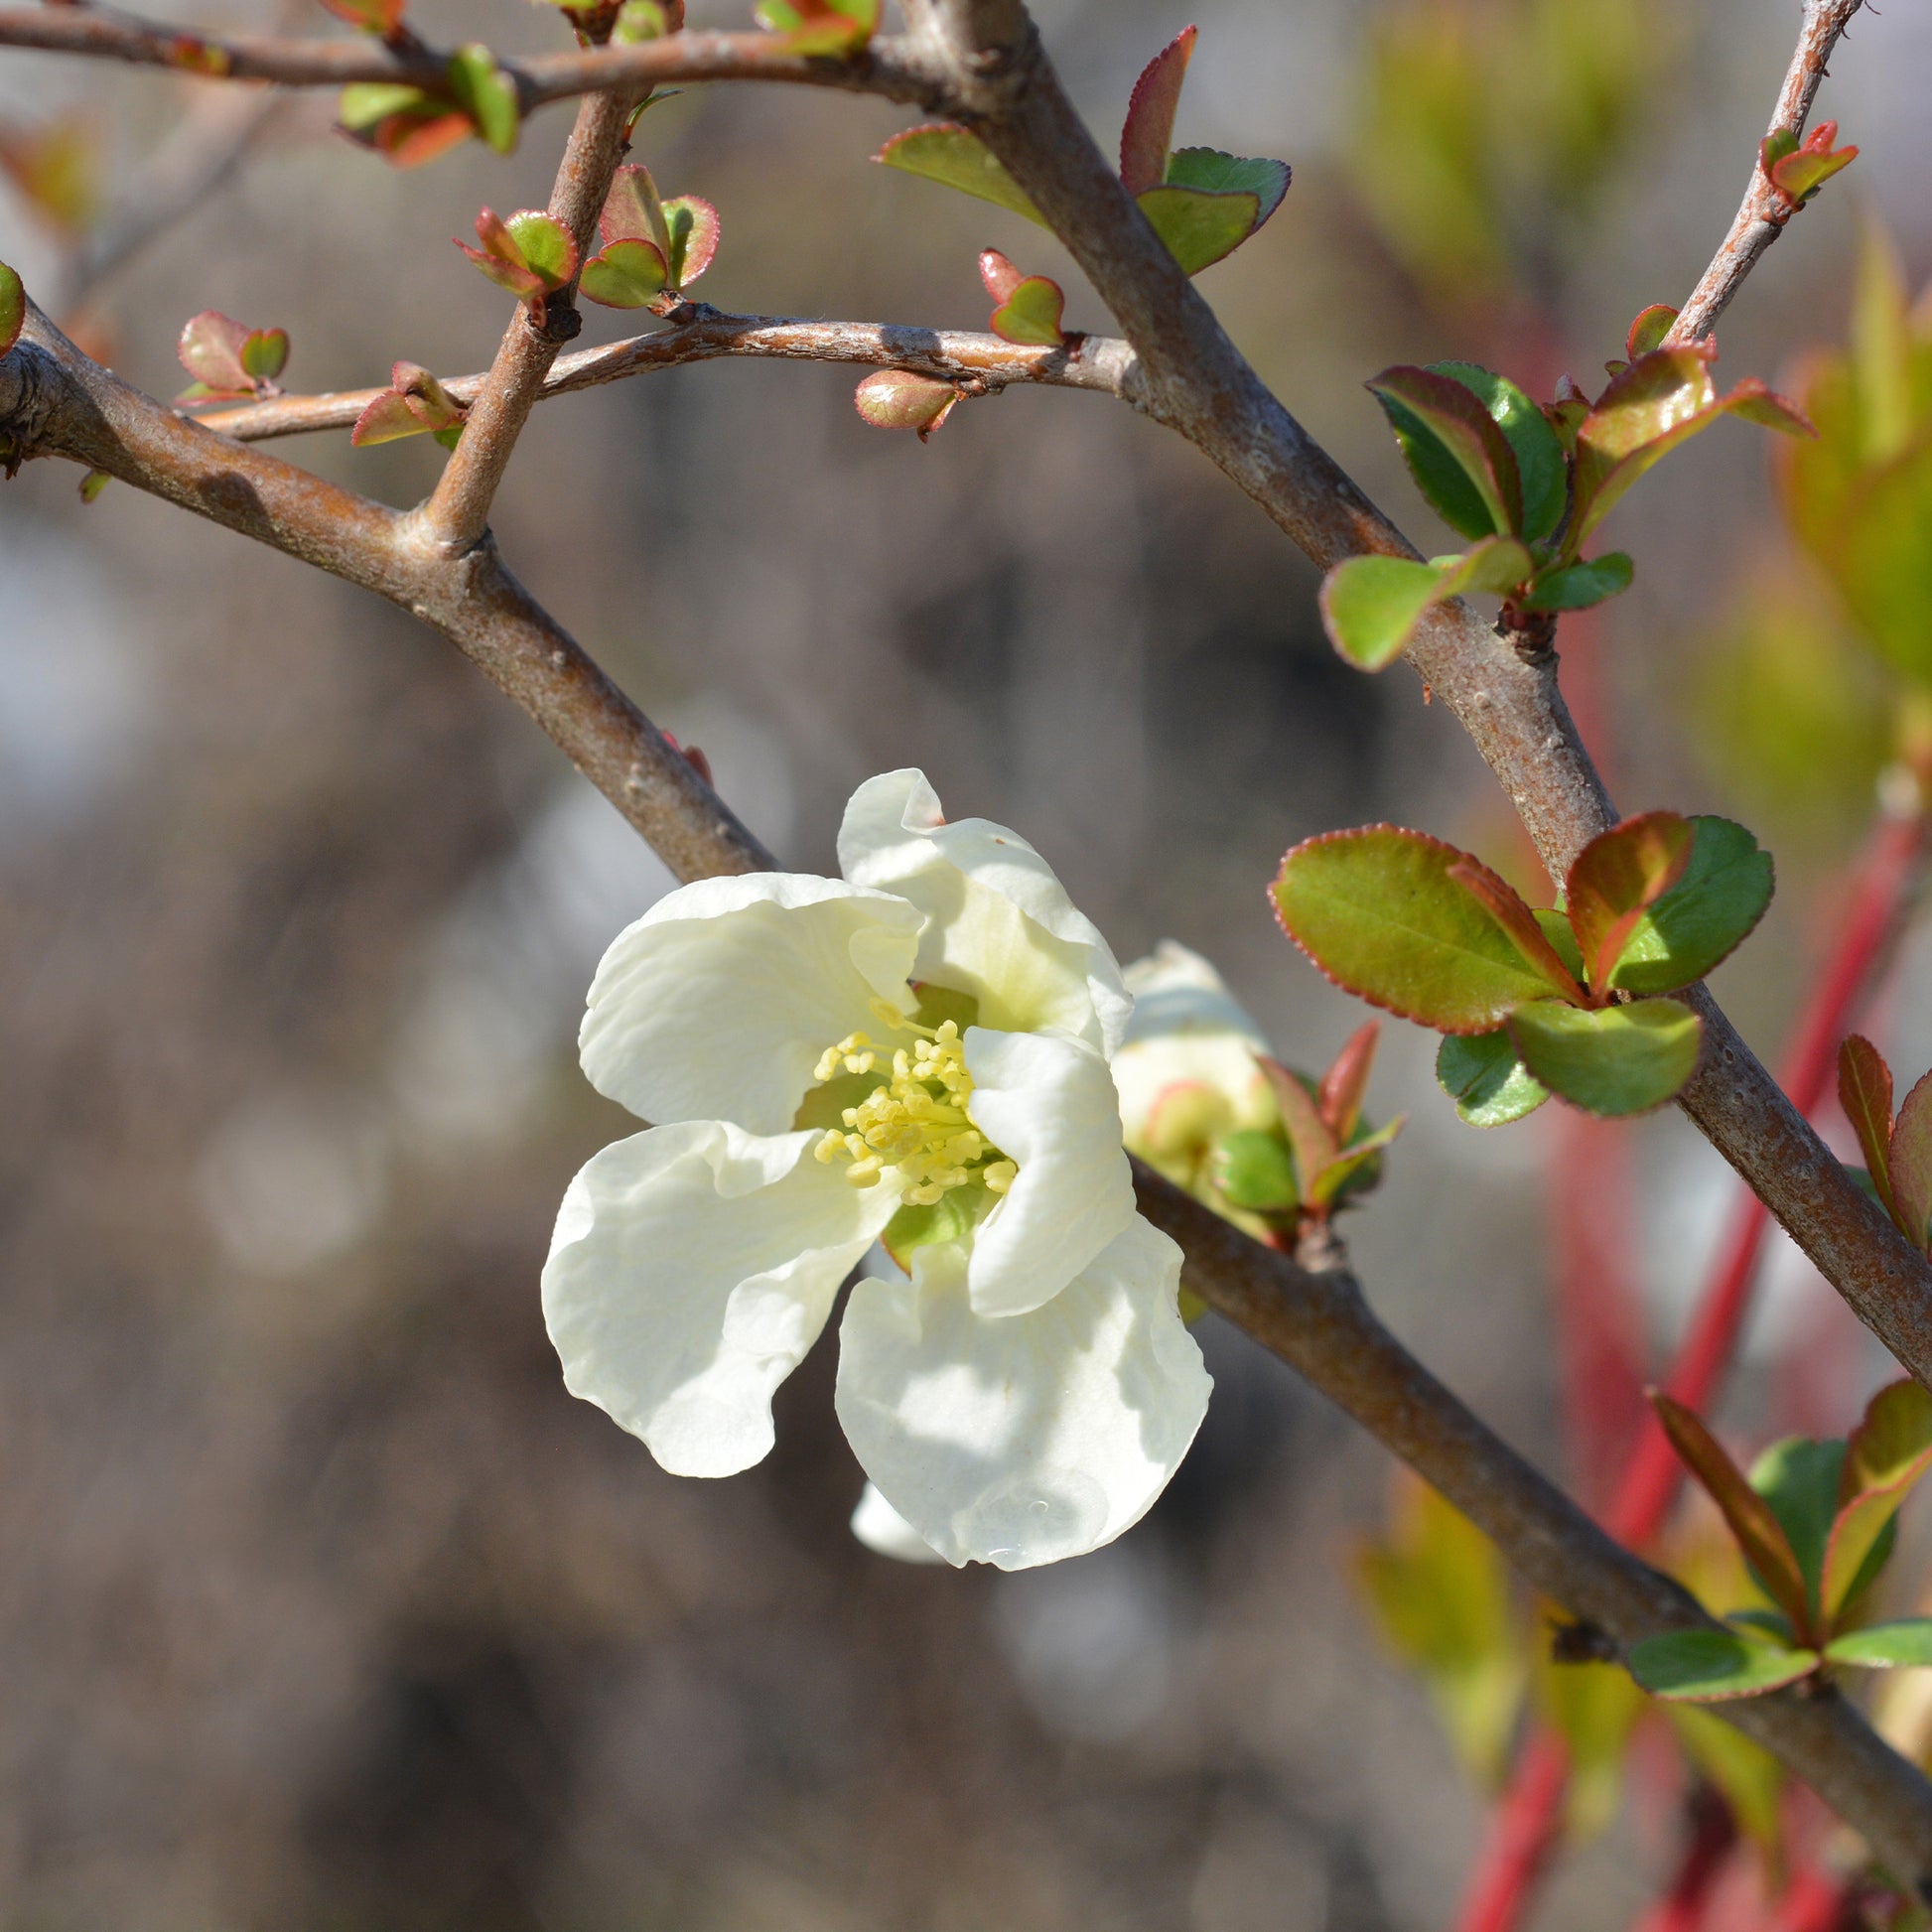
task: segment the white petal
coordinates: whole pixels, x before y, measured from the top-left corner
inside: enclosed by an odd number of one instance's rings
[[[964,1290],[962,1250],[937,1246],[916,1250],[912,1282],[863,1281],[853,1291],[841,1325],[837,1404],[840,1421],[868,1475],[915,1534],[955,1566],[976,1559],[1014,1570],[1075,1556],[1110,1541],[1138,1520],[1164,1488],[1194,1437],[1212,1385],[1175,1308],[1180,1250],[1139,1218],[1051,1304],[1030,1314],[989,1320],[974,1313]]]
[[[967,1109],[976,1127],[1018,1166],[1018,1177],[977,1230],[970,1250],[969,1281],[973,1308],[982,1315],[1015,1315],[1038,1308],[1058,1293],[1132,1222],[1136,1214],[1130,1165],[1123,1146],[1119,1104],[1110,1071],[1095,1047],[1051,1034],[1003,1034],[975,1026],[964,1036],[966,1064],[975,1084]]]
[[[912,966],[921,914],[901,898],[810,875],[759,874],[702,881],[666,896],[614,941],[595,975],[580,1040],[584,1070],[598,1089],[651,1123],[723,1118],[759,1135],[789,1130],[823,1049],[857,1030],[879,1031],[868,1005],[877,996],[908,1009],[907,974]]]
[[[759,1139],[722,1122],[686,1122],[647,1131],[604,1149],[575,1177],[565,1196],[541,1284],[546,1325],[564,1365],[566,1386],[645,1442],[660,1464],[678,1475],[726,1475],[756,1464],[772,1446],[771,1395],[820,1333],[842,1281],[897,1206],[897,1189],[889,1184],[858,1190],[813,1158],[814,1132]]]
[[[884,1497],[875,1484],[868,1481],[851,1518],[851,1527],[858,1540],[877,1553],[903,1562],[928,1565],[944,1561],[935,1551],[921,1539]]]
[[[1016,1032],[1050,1027],[1077,1035],[1111,1055],[1124,1034],[1133,1005],[1113,953],[1096,927],[1075,908],[1057,878],[1030,842],[1006,827],[978,818],[945,823],[936,795],[920,770],[906,769],[877,776],[859,787],[849,802],[838,841],[841,870],[852,882],[900,895],[931,915],[913,975],[978,997],[982,1024]]]
[[[1177,1034],[1232,1034],[1243,1036],[1262,1050],[1268,1050],[1268,1040],[1257,1024],[1237,1002],[1210,961],[1170,938],[1160,942],[1154,953],[1129,964],[1123,971],[1124,983],[1137,1001],[1126,1037],[1130,1041]]]

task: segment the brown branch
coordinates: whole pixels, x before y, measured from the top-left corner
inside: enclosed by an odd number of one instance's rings
[[[1667,335],[1670,343],[1690,343],[1710,336],[1719,318],[1763,253],[1781,233],[1793,210],[1789,202],[1766,177],[1754,153],[1748,187],[1724,241]],[[1766,133],[1785,129],[1802,134],[1831,54],[1863,0],[1804,0],[1802,28]]]
[[[1119,183],[1060,87],[1030,25],[1017,42],[951,47],[960,109],[1027,192],[1090,279],[1138,355],[1143,408],[1198,446],[1322,568],[1364,551],[1414,557],[1418,553],[1262,383]],[[1932,1269],[1827,1150],[1702,988],[1693,990],[1706,1027],[1705,1058],[1679,1102],[1835,1288],[1912,1373],[1932,1387]],[[1553,877],[1563,878],[1580,850],[1617,818],[1559,692],[1553,651],[1522,652],[1460,602],[1435,609],[1407,650],[1411,665],[1464,728],[1512,800]],[[1005,8],[1008,0],[946,0],[951,16]]]
[[[0,7],[0,44],[176,70],[213,78],[266,80],[289,87],[328,87],[359,82],[401,81],[435,89],[445,83],[448,55],[426,47],[392,48],[375,39],[300,39],[197,33],[83,7]],[[505,62],[525,108],[621,85],[635,88],[682,80],[779,80],[870,92],[937,108],[941,103],[940,77],[908,39],[880,35],[861,54],[840,58],[795,56],[773,34],[748,33],[682,33],[639,45],[583,50]]]
[[[728,315],[698,303],[675,311],[667,327],[647,335],[558,356],[539,390],[539,401],[663,368],[727,357],[750,356],[902,368],[982,386],[990,393],[1019,382],[1085,389],[1137,400],[1136,358],[1125,342],[1082,336],[1059,347],[1015,345],[993,335],[895,325]],[[245,442],[350,426],[368,405],[387,390],[371,389],[307,396],[283,396],[201,415],[204,427]],[[460,400],[471,401],[483,386],[483,373],[451,378],[442,385]]]
[[[21,455],[57,454],[108,474],[386,597],[440,629],[536,720],[683,879],[770,868],[773,860],[689,764],[504,569],[487,539],[455,557],[413,541],[405,517],[185,419],[87,360],[35,309],[24,342],[0,361],[0,428]],[[1356,1284],[1338,1263],[1306,1269],[1263,1249],[1164,1182],[1141,1175],[1141,1200],[1151,1218],[1183,1241],[1194,1288],[1362,1422],[1478,1522],[1537,1586],[1620,1642],[1705,1620],[1686,1594],[1618,1547],[1401,1349],[1368,1311]],[[1932,1870],[1932,1786],[1876,1737],[1856,1711],[1831,1691],[1810,1698],[1789,1693],[1725,1707],[1724,1716],[1770,1748],[1869,1838],[1879,1855],[1914,1885]]]
[[[582,326],[575,307],[576,277],[540,305],[516,303],[494,360],[467,417],[464,432],[430,498],[415,515],[415,525],[428,542],[460,551],[479,541],[486,528],[490,505],[518,439],[562,345]],[[582,258],[591,253],[600,213],[625,147],[626,126],[637,95],[626,86],[584,97],[554,184],[548,212],[572,234]]]

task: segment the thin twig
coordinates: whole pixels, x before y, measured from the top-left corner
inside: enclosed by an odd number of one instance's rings
[[[217,79],[262,79],[287,87],[332,87],[357,82],[401,81],[435,89],[445,84],[448,54],[426,47],[393,48],[375,39],[307,39],[204,34],[78,7],[0,7],[0,44],[170,69]],[[504,62],[525,108],[618,86],[643,87],[682,80],[780,80],[877,93],[893,99],[937,107],[942,89],[931,66],[907,38],[879,35],[864,51],[843,58],[791,54],[778,35],[750,33],[682,33],[637,45],[590,49]]]
[[[1013,345],[994,335],[896,325],[729,315],[702,304],[688,304],[672,316],[666,328],[614,344],[560,355],[543,381],[539,401],[659,369],[725,357],[745,356],[896,367],[967,382],[990,393],[1014,383],[1030,383],[1086,389],[1135,400],[1137,362],[1129,345],[1115,339],[1082,337],[1060,347]],[[385,389],[283,396],[201,415],[202,425],[241,441],[253,441],[349,426]],[[442,386],[463,402],[480,393],[484,373],[449,378]]]
[[[1754,152],[1747,189],[1724,241],[1670,330],[1666,341],[1687,344],[1707,337],[1759,258],[1783,230],[1793,210],[1788,201],[1767,179]],[[1863,0],[1805,0],[1801,31],[1766,131],[1802,134],[1831,54]]]
[[[464,433],[444,469],[432,496],[415,515],[414,526],[428,542],[461,551],[480,540],[486,527],[490,506],[517,441],[563,344],[581,326],[575,306],[576,275],[541,306],[517,302],[492,364],[466,419]],[[573,235],[581,257],[590,254],[600,214],[625,147],[626,127],[636,95],[624,86],[583,98],[553,188],[548,212]]]

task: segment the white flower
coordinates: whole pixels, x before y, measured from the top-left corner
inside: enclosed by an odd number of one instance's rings
[[[1029,843],[987,820],[946,823],[924,775],[907,769],[869,780],[850,800],[838,844],[843,881],[780,873],[705,881],[668,895],[614,942],[594,980],[580,1043],[593,1084],[656,1126],[596,1155],[567,1190],[543,1279],[545,1316],[572,1391],[602,1406],[674,1473],[725,1476],[759,1461],[772,1445],[771,1396],[826,1324],[841,1282],[878,1237],[910,1275],[855,1285],[841,1326],[836,1410],[871,1483],[911,1536],[946,1560],[1023,1568],[1092,1550],[1139,1520],[1187,1450],[1211,1385],[1176,1310],[1179,1250],[1137,1214],[1109,1063],[1133,1007],[1111,952]]]

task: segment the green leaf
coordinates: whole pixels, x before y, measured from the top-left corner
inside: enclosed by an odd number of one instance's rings
[[[489,49],[478,42],[462,46],[451,57],[446,70],[451,93],[492,150],[506,155],[516,148],[520,119],[520,105],[514,79],[499,67]]]
[[[1231,1206],[1251,1212],[1281,1212],[1294,1209],[1302,1198],[1294,1163],[1287,1145],[1278,1135],[1258,1129],[1236,1131],[1224,1137],[1210,1154],[1208,1173],[1215,1186]]]
[[[1863,1668],[1932,1667],[1932,1618],[1915,1617],[1870,1626],[1833,1639],[1825,1646],[1824,1656],[1833,1663]]]
[[[1590,608],[1626,590],[1634,577],[1634,565],[1627,553],[1610,552],[1588,561],[1546,569],[1536,577],[1528,594],[1519,600],[1524,609],[1534,611],[1565,611]]]
[[[1932,1225],[1932,1073],[1920,1079],[1900,1102],[1887,1149],[1887,1167],[1895,1220],[1912,1244],[1924,1251]]]
[[[1272,159],[1235,157],[1216,149],[1193,147],[1175,151],[1168,160],[1165,184],[1216,193],[1249,193],[1257,197],[1258,210],[1253,228],[1262,226],[1283,202],[1293,175],[1287,163]]]
[[[443,111],[421,88],[401,82],[362,82],[345,85],[339,100],[337,117],[344,128],[352,132],[365,131],[396,115],[419,113],[426,110]]]
[[[936,182],[1018,213],[1043,226],[1049,226],[1025,193],[977,135],[957,124],[933,123],[905,130],[889,140],[874,159],[880,163]]]
[[[1664,339],[1681,312],[1666,304],[1653,304],[1640,311],[1632,323],[1626,337],[1625,355],[1632,362],[1662,345]]]
[[[11,266],[0,262],[0,355],[11,351],[22,332],[26,315],[26,295],[20,276]]]
[[[1470,590],[1505,596],[1534,568],[1530,552],[1512,538],[1490,537],[1478,542],[1468,553],[1424,562],[1383,556],[1352,557],[1329,572],[1317,600],[1327,634],[1339,653],[1360,670],[1379,671],[1401,655],[1429,608]]]
[[[561,221],[542,210],[517,210],[503,222],[525,265],[538,277],[547,291],[563,287],[578,272],[579,256],[575,239]]]
[[[1580,1007],[1587,1002],[1587,994],[1547,936],[1544,927],[1517,894],[1491,873],[1470,861],[1450,868],[1450,877],[1478,899],[1510,938],[1523,958],[1545,978],[1546,986],[1560,999]]]
[[[1690,985],[1713,971],[1754,928],[1774,895],[1773,862],[1745,828],[1720,816],[1696,815],[1691,820],[1695,835],[1690,859],[1679,882],[1637,920],[1622,947],[1611,985],[1636,994],[1661,993]]]
[[[1653,1695],[1668,1701],[1708,1703],[1761,1695],[1797,1681],[1818,1667],[1818,1653],[1755,1642],[1727,1630],[1698,1629],[1672,1632],[1642,1640],[1630,1648],[1627,1661],[1633,1678]]]
[[[1522,484],[1514,451],[1482,399],[1460,381],[1426,368],[1396,364],[1370,379],[1366,385],[1384,408],[1417,483],[1446,520],[1462,535],[1521,534],[1524,521]]]
[[[688,196],[671,199],[660,206],[670,238],[669,273],[671,285],[681,290],[700,277],[715,257],[721,230],[720,220],[715,207],[702,198]]]
[[[1674,1097],[1695,1070],[1702,1042],[1702,1023],[1688,1008],[1673,1000],[1650,1000],[1591,1012],[1545,998],[1517,1009],[1509,1018],[1510,1033],[1523,1063],[1545,1086],[1586,1111],[1612,1118],[1648,1112]]]
[[[1759,1846],[1774,1852],[1781,1842],[1780,1803],[1785,1774],[1776,1757],[1717,1716],[1690,1704],[1666,1705],[1665,1714],[1689,1757],[1728,1803],[1741,1829]]]
[[[1439,1048],[1436,1066],[1438,1081],[1454,1102],[1458,1117],[1471,1126],[1487,1128],[1508,1124],[1533,1112],[1549,1098],[1548,1090],[1522,1064],[1506,1029],[1474,1035],[1445,1035]]]
[[[663,260],[653,243],[640,239],[624,239],[611,243],[584,265],[580,285],[582,295],[603,306],[624,309],[644,308],[665,290],[669,279]]]
[[[1330,979],[1374,1004],[1448,1034],[1487,1034],[1520,1005],[1545,998],[1549,987],[1480,901],[1451,876],[1451,869],[1476,865],[1468,854],[1424,834],[1383,825],[1316,836],[1289,851],[1272,891],[1283,929]]]
[[[599,217],[599,235],[607,245],[621,240],[642,240],[651,243],[669,269],[673,247],[667,213],[649,170],[633,162],[617,168]]]
[[[1019,281],[991,315],[991,330],[1003,339],[1016,344],[1059,346],[1066,341],[1062,328],[1065,295],[1057,283],[1043,276],[1030,276]]]
[[[1314,1178],[1339,1155],[1340,1147],[1336,1132],[1322,1112],[1314,1084],[1269,1055],[1257,1053],[1254,1058],[1273,1095],[1298,1178],[1298,1192],[1310,1196]]]
[[[1893,1110],[1893,1085],[1889,1066],[1873,1044],[1862,1035],[1852,1035],[1841,1043],[1838,1068],[1838,1095],[1866,1161],[1869,1183],[1874,1194],[1890,1215],[1895,1213],[1889,1175],[1889,1147]]]
[[[929,1205],[905,1204],[895,1213],[879,1239],[896,1261],[910,1273],[908,1258],[917,1247],[965,1241],[993,1206],[996,1197],[982,1185],[970,1184],[950,1189],[937,1202]]]
[[[1850,165],[1860,152],[1856,145],[1834,152],[1838,124],[1835,120],[1821,123],[1799,144],[1793,131],[1781,128],[1765,138],[1760,151],[1761,166],[1773,185],[1794,202],[1808,201],[1825,182]]]
[[[1144,214],[1186,275],[1191,276],[1229,254],[1255,230],[1260,220],[1260,199],[1251,192],[1217,194],[1180,186],[1161,185],[1144,191],[1136,199]]]
[[[1384,1127],[1353,1142],[1314,1175],[1307,1191],[1310,1202],[1317,1206],[1337,1207],[1379,1184],[1383,1152],[1396,1140],[1406,1123],[1406,1116],[1399,1116]]]
[[[1184,77],[1198,36],[1196,26],[1184,27],[1143,69],[1132,91],[1120,143],[1120,179],[1129,194],[1135,196],[1168,180],[1168,166],[1173,130]]]
[[[1566,882],[1565,898],[1569,920],[1586,963],[1589,985],[1600,991],[1613,984],[1613,973],[1640,917],[1682,879],[1697,836],[1691,822],[1677,813],[1662,810],[1626,820],[1592,839],[1573,863]]]
[[[848,55],[864,48],[878,28],[882,0],[760,0],[754,13],[761,25],[784,35],[788,50],[807,55]]]
[[[1748,1479],[1776,1516],[1799,1566],[1806,1591],[1804,1610],[1791,1616],[1795,1627],[1803,1628],[1815,1622],[1829,1538],[1836,1517],[1846,1446],[1842,1441],[1791,1437],[1769,1446],[1751,1466]]]
[[[1575,1663],[1550,1659],[1547,1646],[1540,1646],[1535,1688],[1542,1713],[1563,1738],[1570,1757],[1570,1782],[1564,1822],[1569,1840],[1579,1844],[1596,1836],[1613,1822],[1618,1808],[1624,1763],[1633,1727],[1651,1707],[1643,1692],[1622,1668],[1606,1662]]]
[[[1568,500],[1569,467],[1564,448],[1543,411],[1511,380],[1474,363],[1445,360],[1428,365],[1429,369],[1462,384],[1476,395],[1503,433],[1515,457],[1519,474],[1523,506],[1521,534],[1529,542],[1539,542],[1553,533],[1561,519]]]
[[[1903,1379],[1876,1393],[1848,1443],[1839,1482],[1837,1512],[1829,1533],[1821,1572],[1820,1600],[1827,1625],[1836,1620],[1876,1575],[1870,1560],[1909,1492],[1932,1465],[1932,1397],[1914,1381]]]
[[[1813,1624],[1807,1575],[1785,1524],[1769,1500],[1743,1474],[1694,1411],[1665,1394],[1653,1391],[1649,1397],[1675,1452],[1717,1503],[1731,1534],[1765,1589],[1779,1605],[1793,1630],[1808,1631]]]
[[[256,384],[274,381],[285,368],[289,352],[290,340],[286,330],[276,329],[250,331],[240,345],[239,361],[243,372]]]

